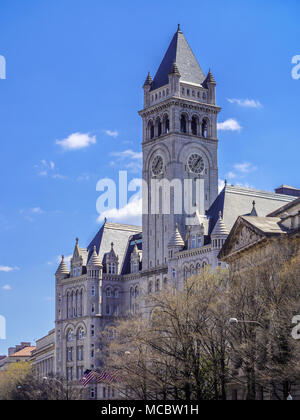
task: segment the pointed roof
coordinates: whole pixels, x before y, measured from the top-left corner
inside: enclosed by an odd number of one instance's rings
[[[148,74],[144,84],[143,87],[147,86],[151,86],[152,82],[152,78],[149,71]]]
[[[212,74],[210,68],[209,71],[205,80],[203,83],[204,84],[202,85],[206,87],[208,83],[215,84],[216,86],[216,82],[213,75]]]
[[[174,62],[170,70],[169,74],[178,74],[176,75],[181,76],[177,65],[176,62]]]
[[[175,230],[169,242],[168,246],[171,247],[183,247],[185,246],[185,242],[184,242],[182,237],[178,229],[178,224],[176,224]]]
[[[257,202],[253,201],[253,208],[250,214],[250,216],[255,217],[259,216],[258,215],[256,209],[256,203]]]
[[[213,230],[211,235],[213,236],[222,235],[228,235],[229,233],[229,231],[226,226],[224,222],[222,217],[222,213],[220,211],[219,216],[219,218]]]
[[[93,253],[88,263],[88,266],[91,266],[102,267],[102,264],[100,259],[97,253],[96,246],[94,246]]]
[[[179,26],[178,29],[173,38],[166,53],[154,78],[151,88],[151,90],[157,89],[169,83],[168,75],[174,64],[175,63],[183,81],[199,84],[202,84],[205,79],[205,76],[182,31],[181,31]]]
[[[64,275],[69,275],[69,270],[65,262],[64,255],[62,255],[62,259],[60,264],[55,274],[57,275],[61,275],[66,276]]]

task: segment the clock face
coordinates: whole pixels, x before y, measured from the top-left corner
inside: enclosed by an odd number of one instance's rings
[[[158,155],[153,159],[152,166],[152,170],[153,174],[157,176],[158,175],[162,174],[163,170],[164,163],[163,158],[159,155]]]
[[[189,156],[187,165],[189,170],[193,173],[198,174],[202,174],[204,170],[205,166],[204,161],[201,155],[194,153]]]

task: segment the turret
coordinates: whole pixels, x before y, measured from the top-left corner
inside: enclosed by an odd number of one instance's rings
[[[147,77],[143,86],[144,92],[144,108],[150,106],[150,92],[152,84],[152,78],[150,74],[150,72],[149,71]]]
[[[222,247],[226,239],[229,234],[229,231],[226,226],[224,222],[222,217],[222,213],[220,211],[219,216],[219,217],[211,234],[211,238],[212,248],[215,249],[220,250]]]
[[[171,93],[172,96],[179,96],[180,94],[180,81],[181,75],[180,73],[177,65],[176,62],[174,62],[171,68],[168,77],[169,75],[169,81]]]
[[[169,254],[169,258],[171,258],[173,257],[175,253],[180,251],[184,248],[185,244],[185,243],[180,233],[178,228],[178,224],[176,224],[174,232],[168,244]]]
[[[214,77],[211,72],[210,68],[208,74],[203,84],[203,86],[208,89],[208,98],[207,103],[215,105],[216,103],[216,98],[215,93],[216,83]]]
[[[56,278],[56,280],[62,280],[68,277],[69,277],[70,273],[68,268],[65,262],[64,255],[62,255],[62,259],[60,264],[55,274]]]

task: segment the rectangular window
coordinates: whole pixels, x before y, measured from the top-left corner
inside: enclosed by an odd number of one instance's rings
[[[95,296],[95,288],[96,287],[92,286],[91,291],[91,296]]]
[[[203,236],[199,235],[197,237],[197,246],[199,249],[202,245],[202,237]]]
[[[192,238],[191,244],[191,248],[194,249],[196,248],[196,236],[193,235]]]

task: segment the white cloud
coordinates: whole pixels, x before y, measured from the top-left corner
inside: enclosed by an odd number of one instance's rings
[[[19,270],[19,267],[14,267],[4,266],[0,266],[0,272],[9,272]]]
[[[141,171],[142,167],[142,152],[136,152],[131,149],[126,149],[128,150],[117,152],[111,153],[111,156],[113,156],[117,158],[117,160],[126,162],[125,164],[124,162],[125,169],[126,169],[133,173],[137,173]],[[115,166],[116,162],[117,161],[111,161],[109,166]]]
[[[70,264],[71,259],[73,256],[73,254],[66,256],[64,256],[64,261],[67,263],[65,264]],[[58,264],[60,264],[62,260],[62,256],[61,255],[56,258]]]
[[[105,130],[105,133],[109,136],[114,138],[118,137],[119,134],[118,131],[114,130],[116,131],[109,130]]]
[[[225,185],[225,181],[220,179],[218,181],[218,189],[219,193],[224,189]]]
[[[78,182],[89,181],[90,177],[91,176],[87,175],[83,174],[83,175],[77,177],[77,180]]]
[[[8,284],[5,285],[1,288],[5,291],[9,291],[12,290],[11,286]]]
[[[243,99],[227,98],[228,102],[237,104],[239,106],[243,107],[254,108],[258,109],[263,107],[261,103],[259,101],[252,99]]]
[[[238,163],[234,165],[234,168],[239,171],[243,173],[248,173],[253,172],[257,170],[257,167],[252,164],[248,162],[244,162],[242,163]]]
[[[43,212],[41,208],[39,207],[34,207],[36,208],[32,208],[31,211],[32,213],[37,214],[42,214]]]
[[[94,136],[90,136],[89,134],[79,133],[73,133],[68,137],[62,140],[56,140],[56,144],[60,146],[65,150],[77,150],[82,149],[88,147],[92,144],[96,144],[96,137]]]
[[[236,174],[234,172],[230,171],[227,173],[227,177],[228,179],[232,179],[236,178]]]
[[[242,128],[237,120],[233,119],[228,119],[225,121],[217,124],[217,126],[218,130],[229,131],[241,131]]]
[[[142,152],[136,152],[130,149],[127,149],[127,150],[120,152],[115,152],[110,154],[121,159],[127,159],[127,158],[135,160],[142,160]]]
[[[135,198],[122,208],[120,209],[114,208],[106,211],[101,214],[98,219],[99,224],[100,222],[101,224],[106,217],[108,220],[122,223],[131,223],[139,225],[141,224],[142,208],[142,198]]]

